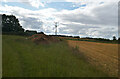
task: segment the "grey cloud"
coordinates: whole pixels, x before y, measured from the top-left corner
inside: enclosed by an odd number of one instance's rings
[[[117,22],[118,14],[117,16],[118,12],[118,8],[117,10],[118,6],[117,3],[110,3],[110,4],[102,6],[97,7],[92,10],[91,13],[95,15],[93,16],[90,15],[92,14],[87,15],[83,13],[80,12],[67,14],[63,14],[61,13],[57,15],[55,15],[63,20],[71,22],[76,22],[86,24],[101,25],[103,25],[110,26],[108,25],[113,26],[117,26]]]
[[[113,35],[118,36],[117,33],[118,33],[116,28],[115,27],[111,27],[107,28],[109,27],[103,27],[105,28],[101,27],[95,26],[97,27],[93,26],[89,26],[85,25],[87,26],[83,25],[80,25],[76,24],[78,25],[74,24],[63,24],[67,26],[65,27],[63,27],[59,28],[59,33],[71,35],[73,34],[74,35],[78,35],[84,37],[101,37],[108,38],[112,38]]]
[[[35,18],[25,17],[22,19],[20,20],[25,22],[24,23],[23,27],[25,28],[38,29],[42,29],[43,22],[41,21],[37,21],[39,20]]]

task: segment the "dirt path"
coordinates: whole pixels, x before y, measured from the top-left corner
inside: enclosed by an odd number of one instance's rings
[[[100,69],[106,72],[111,76],[117,76],[118,72],[118,44],[114,44],[98,43],[94,42],[78,41],[68,40],[68,44],[72,47],[77,47],[79,49],[80,53],[85,54],[83,55],[87,58],[88,62],[89,62],[93,65],[99,69]]]

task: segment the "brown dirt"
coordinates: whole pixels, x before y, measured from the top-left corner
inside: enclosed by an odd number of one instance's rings
[[[37,44],[43,43],[44,44],[48,44],[53,42],[57,42],[61,41],[61,39],[51,36],[50,36],[43,34],[37,34],[33,35],[27,39],[33,40],[32,41]]]
[[[112,44],[100,43],[92,42],[80,41],[76,41],[68,40],[68,44],[72,47],[78,47],[78,48],[80,52],[80,53],[84,54],[84,55],[88,60],[89,64],[90,63],[99,69],[100,69],[107,73],[111,76],[117,76],[118,74],[118,44]]]

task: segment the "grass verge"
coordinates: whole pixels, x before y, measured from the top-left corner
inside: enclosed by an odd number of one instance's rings
[[[3,63],[2,61],[3,67],[3,77],[107,77],[107,75],[101,71],[97,70],[86,62],[85,60],[80,57],[79,58],[75,55],[73,54],[74,52],[75,51],[71,50],[65,41],[57,43],[48,44],[44,45],[46,44],[37,45],[33,43],[29,40],[26,39],[26,37],[19,36],[3,35],[2,49],[3,51]]]

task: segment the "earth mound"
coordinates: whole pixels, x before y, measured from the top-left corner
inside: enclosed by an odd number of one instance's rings
[[[32,35],[32,36],[28,38],[34,42],[34,43],[39,44],[41,43],[46,44],[54,42],[58,42],[62,40],[61,39],[56,37],[51,36],[43,34],[34,34],[36,35]]]

